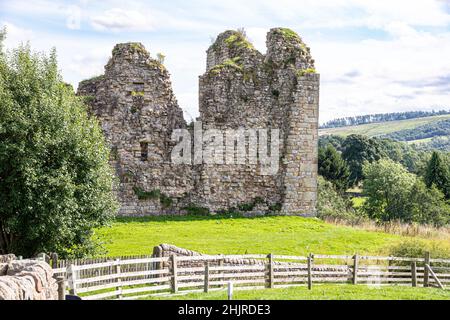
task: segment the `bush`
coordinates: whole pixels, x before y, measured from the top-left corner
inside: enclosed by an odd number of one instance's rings
[[[198,216],[209,216],[210,214],[210,210],[207,208],[197,206],[193,204],[190,204],[190,205],[182,209],[186,210],[189,215]]]
[[[363,207],[369,217],[378,221],[389,221],[393,220],[410,221],[410,213],[408,209],[410,192],[416,181],[416,177],[412,174],[408,173],[406,169],[400,164],[388,159],[383,159],[372,163],[365,163],[363,167],[363,171],[365,178],[363,188],[363,195],[368,198]]]
[[[423,182],[416,176],[410,173],[400,164],[388,159],[383,159],[376,162],[364,164],[364,196],[368,198],[362,207],[369,217],[377,221],[389,221],[398,220],[402,222],[417,222],[423,224],[431,224],[438,227],[444,226],[449,223],[450,213],[450,207],[446,202],[442,193],[436,187],[427,188]]]
[[[439,242],[435,241],[430,243],[425,241],[416,239],[406,240],[396,244],[389,248],[389,252],[390,256],[403,257],[423,258],[427,252],[430,252],[431,258],[450,258],[450,246],[443,242]]]
[[[408,202],[408,211],[410,215],[409,220],[415,222],[422,224],[428,224],[433,225],[436,227],[440,227],[448,225],[450,221],[450,206],[446,201],[443,193],[433,185],[429,188],[427,188],[424,182],[418,179],[410,192]]]
[[[341,154],[329,143],[325,148],[319,147],[319,174],[332,183],[339,192],[345,192],[349,185],[349,179],[350,173],[349,168],[347,164],[342,158]]]
[[[344,197],[339,194],[336,190],[331,182],[326,181],[323,177],[319,176],[318,185],[318,217],[322,219],[340,219],[345,220],[352,221],[359,218],[358,214],[352,209],[352,205],[351,201]]]
[[[89,117],[81,98],[75,96],[74,90],[63,82],[58,70],[55,51],[48,57],[43,54],[32,53],[29,46],[22,46],[6,54],[0,51],[0,204],[0,253],[13,253],[27,257],[33,256],[40,252],[58,252],[61,257],[79,257],[92,254],[98,251],[100,245],[92,239],[94,229],[107,225],[113,218],[117,208],[117,204],[113,191],[114,174],[108,162],[110,157],[109,150],[97,120]]]

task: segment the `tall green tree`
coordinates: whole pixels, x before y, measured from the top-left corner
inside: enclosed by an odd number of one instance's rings
[[[433,186],[429,188],[415,175],[410,173],[400,164],[388,159],[382,159],[371,164],[366,163],[363,170],[365,175],[364,184],[364,195],[368,198],[362,208],[368,216],[379,221],[399,220],[405,222],[415,222],[423,224],[432,224],[436,226],[444,226],[450,222],[450,207],[444,198],[443,193]]]
[[[410,192],[408,204],[408,211],[410,215],[409,221],[416,222],[422,224],[431,224],[438,227],[444,226],[450,223],[450,205],[446,202],[444,194],[433,185],[429,189],[421,179],[417,179]]]
[[[118,207],[113,192],[114,173],[108,163],[109,151],[97,120],[88,116],[86,108],[70,87],[63,82],[58,70],[55,50],[49,56],[33,53],[28,45],[0,55],[0,253],[13,253],[28,257],[40,252],[57,252],[64,256],[73,256],[78,257],[93,253],[98,247],[98,243],[93,240],[93,229],[110,223]]]
[[[347,163],[343,159],[340,153],[329,143],[325,148],[319,148],[319,174],[332,183],[338,191],[343,192],[349,187],[349,183],[350,172]]]
[[[363,187],[363,194],[367,199],[363,207],[364,211],[372,218],[380,221],[399,220],[407,221],[409,219],[408,205],[410,192],[416,181],[416,176],[410,173],[400,164],[388,159],[383,159],[372,163],[366,163],[363,168],[365,177]]]
[[[429,161],[425,171],[425,182],[428,188],[430,188],[434,185],[445,194],[446,198],[449,199],[450,197],[450,172],[447,164],[438,152],[433,152],[430,161]]]
[[[350,179],[353,184],[359,183],[363,178],[363,164],[367,162],[371,163],[380,159],[387,156],[378,140],[370,138],[365,136],[352,134],[347,137],[343,144],[343,151],[342,156],[349,166],[351,174],[350,175]]]

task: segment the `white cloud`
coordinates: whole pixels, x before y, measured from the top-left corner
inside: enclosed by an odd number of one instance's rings
[[[90,18],[93,27],[98,30],[125,31],[150,31],[154,29],[154,24],[151,15],[140,12],[133,10],[126,10],[118,8],[113,8],[99,15],[95,15]]]
[[[347,27],[359,27],[382,28],[392,21],[401,21],[407,24],[418,26],[446,26],[450,21],[450,15],[443,10],[444,1],[436,0],[421,1],[399,0],[306,0],[301,1],[293,0],[279,0],[275,2],[271,1],[260,2],[267,12],[279,20],[293,23],[297,20],[299,25],[303,28],[324,28]]]
[[[10,48],[16,47],[17,45],[31,41],[36,38],[35,34],[32,30],[24,28],[18,27],[18,26],[7,21],[0,21],[0,26],[5,26],[7,31],[7,36],[4,44],[7,49]]]
[[[68,29],[73,30],[77,30],[81,29],[82,11],[80,7],[73,5],[72,5],[67,8],[67,13],[66,25]]]
[[[433,34],[426,32],[420,32],[401,24],[392,24],[389,29],[395,37],[389,40],[366,40],[354,43],[332,42],[328,41],[312,44],[322,81],[321,92],[321,122],[337,117],[378,112],[389,112],[414,109],[428,109],[445,106],[450,109],[450,97],[446,91],[440,89],[450,86],[450,66],[447,61],[450,54],[450,33]],[[356,76],[347,76],[354,70],[358,71]]]
[[[53,46],[57,46],[60,64],[65,79],[76,85],[80,80],[101,73],[115,43],[127,41],[142,41],[153,55],[159,51],[167,55],[166,64],[171,73],[174,90],[181,106],[193,117],[198,116],[198,75],[205,71],[205,51],[209,45],[209,37],[231,28],[246,27],[247,33],[257,49],[264,53],[266,33],[271,27],[286,26],[298,31],[310,46],[322,79],[321,92],[321,122],[335,117],[367,113],[396,111],[415,108],[420,109],[432,108],[438,105],[450,106],[447,83],[450,78],[450,66],[447,61],[450,54],[450,17],[441,0],[414,1],[402,0],[310,0],[246,1],[230,0],[218,2],[194,1],[153,2],[112,0],[99,2],[84,0],[71,2],[81,10],[80,25],[75,24],[74,29],[81,27],[82,32],[63,30],[73,24],[66,25],[68,2],[60,1],[55,3],[47,0],[27,1],[1,1],[0,7],[5,20],[8,15],[25,17],[23,25],[16,21],[9,23],[9,32],[6,47],[12,47],[20,41],[31,40],[33,48],[47,51]],[[38,16],[43,21],[52,21],[45,28],[38,24],[30,28],[27,18]]]
[[[110,48],[103,47],[103,48],[96,47],[82,54],[76,54],[70,57],[70,61],[65,67],[68,72],[76,74],[80,77],[80,80],[92,77],[98,75],[103,74],[103,67],[108,59],[109,58]]]

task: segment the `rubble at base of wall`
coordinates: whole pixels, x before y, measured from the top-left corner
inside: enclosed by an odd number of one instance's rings
[[[53,272],[51,268],[46,262],[31,260],[16,260],[15,255],[0,256],[0,300],[57,300],[57,285],[56,281],[53,277]]]

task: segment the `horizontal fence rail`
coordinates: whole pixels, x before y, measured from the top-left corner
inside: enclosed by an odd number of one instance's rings
[[[62,279],[63,285],[72,295],[78,295],[87,300],[108,299],[135,299],[145,297],[222,290],[232,282],[234,290],[244,290],[270,288],[282,288],[294,286],[306,286],[311,289],[313,284],[328,283],[349,283],[376,286],[396,285],[434,287],[444,289],[450,285],[450,259],[431,259],[428,253],[424,258],[417,258],[347,255],[321,255],[311,254],[307,256],[269,255],[253,255],[214,255],[157,257],[147,256],[131,256],[111,258],[68,260],[56,261],[53,257],[51,262],[55,277]]]

